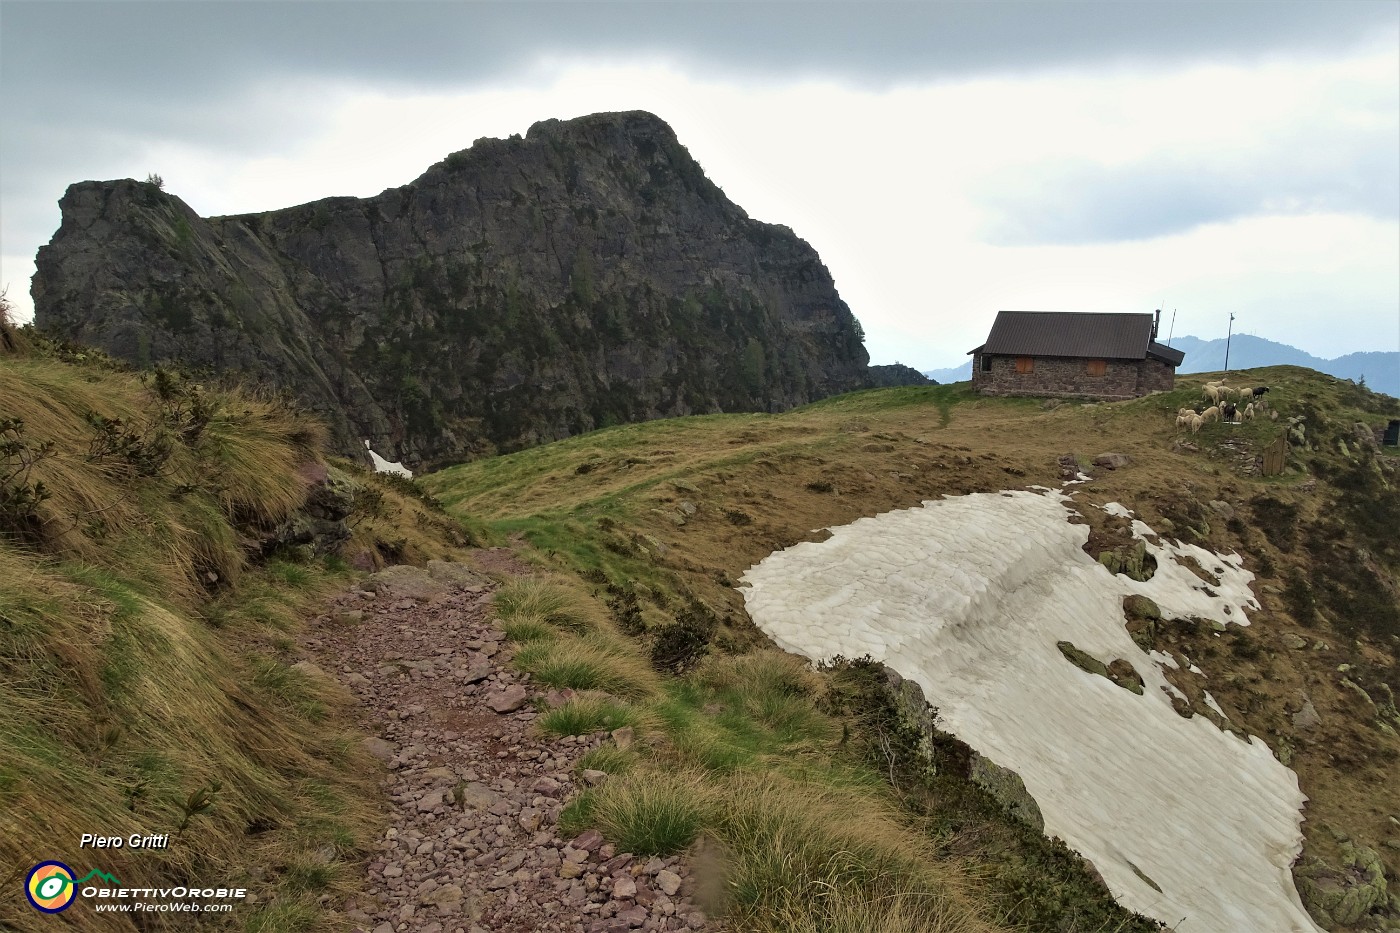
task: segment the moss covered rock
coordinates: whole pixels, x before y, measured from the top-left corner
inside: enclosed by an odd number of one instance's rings
[[[1316,920],[1327,926],[1355,924],[1378,906],[1388,906],[1387,884],[1379,855],[1372,849],[1344,841],[1341,845],[1342,866],[1333,866],[1315,858],[1294,871],[1299,892],[1306,907]]]

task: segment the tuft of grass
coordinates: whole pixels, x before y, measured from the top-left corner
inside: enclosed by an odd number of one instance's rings
[[[312,584],[316,577],[312,568],[285,560],[272,560],[266,566],[267,575],[278,585],[298,589],[304,588]]]
[[[600,770],[612,775],[626,774],[639,764],[639,755],[634,751],[621,749],[613,745],[605,744],[586,753],[579,760],[579,769],[589,769]]]
[[[584,813],[620,850],[642,855],[666,855],[681,851],[703,840],[695,865],[702,887],[711,887],[714,903],[739,928],[760,933],[785,933],[792,930],[855,930],[934,931],[966,933],[991,929],[970,905],[969,886],[957,865],[939,857],[925,837],[903,826],[895,808],[880,795],[799,782],[773,775],[736,773],[719,780],[707,773],[649,768],[634,770],[590,791]]]
[[[547,623],[534,619],[527,618],[514,620],[503,623],[503,630],[508,640],[523,644],[538,641],[551,641],[558,637],[557,631]]]
[[[627,726],[637,726],[641,718],[634,708],[607,698],[595,697],[583,697],[574,699],[559,707],[545,712],[536,721],[538,729],[546,735],[585,735],[601,731],[610,731]]]
[[[514,658],[517,666],[533,675],[537,681],[553,687],[601,691],[621,697],[639,699],[654,695],[659,689],[659,680],[648,664],[616,636],[597,633],[581,637],[569,636],[551,640],[535,640],[523,645]]]
[[[617,844],[619,850],[641,855],[671,855],[688,847],[698,836],[702,828],[717,817],[712,811],[713,787],[703,778],[693,774],[674,775],[665,780],[656,780],[653,773],[640,771],[613,779],[596,790],[591,808],[593,821],[606,836]]]
[[[529,577],[510,582],[497,591],[494,598],[494,608],[504,624],[530,622],[550,625],[568,631],[579,633],[597,630],[606,617],[599,606],[590,597],[571,586],[552,580]]]
[[[597,797],[594,789],[586,789],[562,808],[559,820],[560,834],[566,837],[575,836],[594,825]]]

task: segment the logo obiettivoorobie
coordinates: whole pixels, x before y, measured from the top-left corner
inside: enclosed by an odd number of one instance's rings
[[[76,897],[77,889],[73,871],[66,864],[56,861],[46,861],[38,864],[31,869],[26,879],[25,886],[26,897],[34,908],[44,913],[58,913],[69,907]]]

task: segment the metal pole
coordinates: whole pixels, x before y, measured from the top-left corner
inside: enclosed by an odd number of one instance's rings
[[[1225,359],[1224,375],[1229,373],[1229,357],[1230,343],[1232,336],[1232,328],[1234,317],[1232,312],[1229,317],[1229,329],[1227,333],[1227,345]]]
[[[1172,337],[1174,334],[1174,323],[1177,312],[1174,308],[1172,316],[1167,343],[1169,347],[1171,344]]]

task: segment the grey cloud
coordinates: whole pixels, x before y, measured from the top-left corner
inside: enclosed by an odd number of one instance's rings
[[[753,74],[813,74],[880,83],[1134,59],[1151,62],[1250,57],[1283,50],[1332,52],[1400,28],[1400,9],[1393,4],[1348,0],[1321,3],[1121,2],[645,3],[449,3],[415,2],[295,3],[12,2],[3,3],[3,76],[5,87],[87,94],[107,102],[124,92],[190,98],[261,75],[321,75],[415,85],[468,83],[520,70],[539,53],[602,55],[639,52],[672,56],[696,66]]]
[[[1068,160],[1002,173],[987,180],[976,198],[991,213],[984,239],[998,245],[1084,244],[1139,240],[1185,232],[1199,226],[1256,214],[1334,212],[1365,215],[1393,223],[1400,220],[1400,130],[1393,121],[1387,125],[1364,131],[1333,125],[1296,133],[1292,138],[1268,141],[1268,147],[1191,160],[1168,154],[1121,166],[1103,166],[1087,160]]]
[[[281,151],[316,129],[326,88],[339,84],[385,90],[471,88],[529,79],[541,56],[606,59],[646,55],[666,59],[694,75],[725,75],[753,82],[822,77],[869,87],[1133,62],[1142,64],[1256,60],[1275,54],[1327,56],[1376,41],[1391,42],[1400,26],[1400,5],[1366,0],[1272,3],[1166,0],[1091,2],[764,2],[261,2],[65,2],[2,0],[0,4],[0,170],[7,242],[44,240],[52,230],[30,226],[30,217],[49,216],[66,183],[85,177],[108,177],[145,147],[165,141],[193,142],[245,156]],[[1125,212],[1109,226],[1131,233],[1135,220]],[[1095,221],[1085,216],[1076,229],[1092,230]]]

